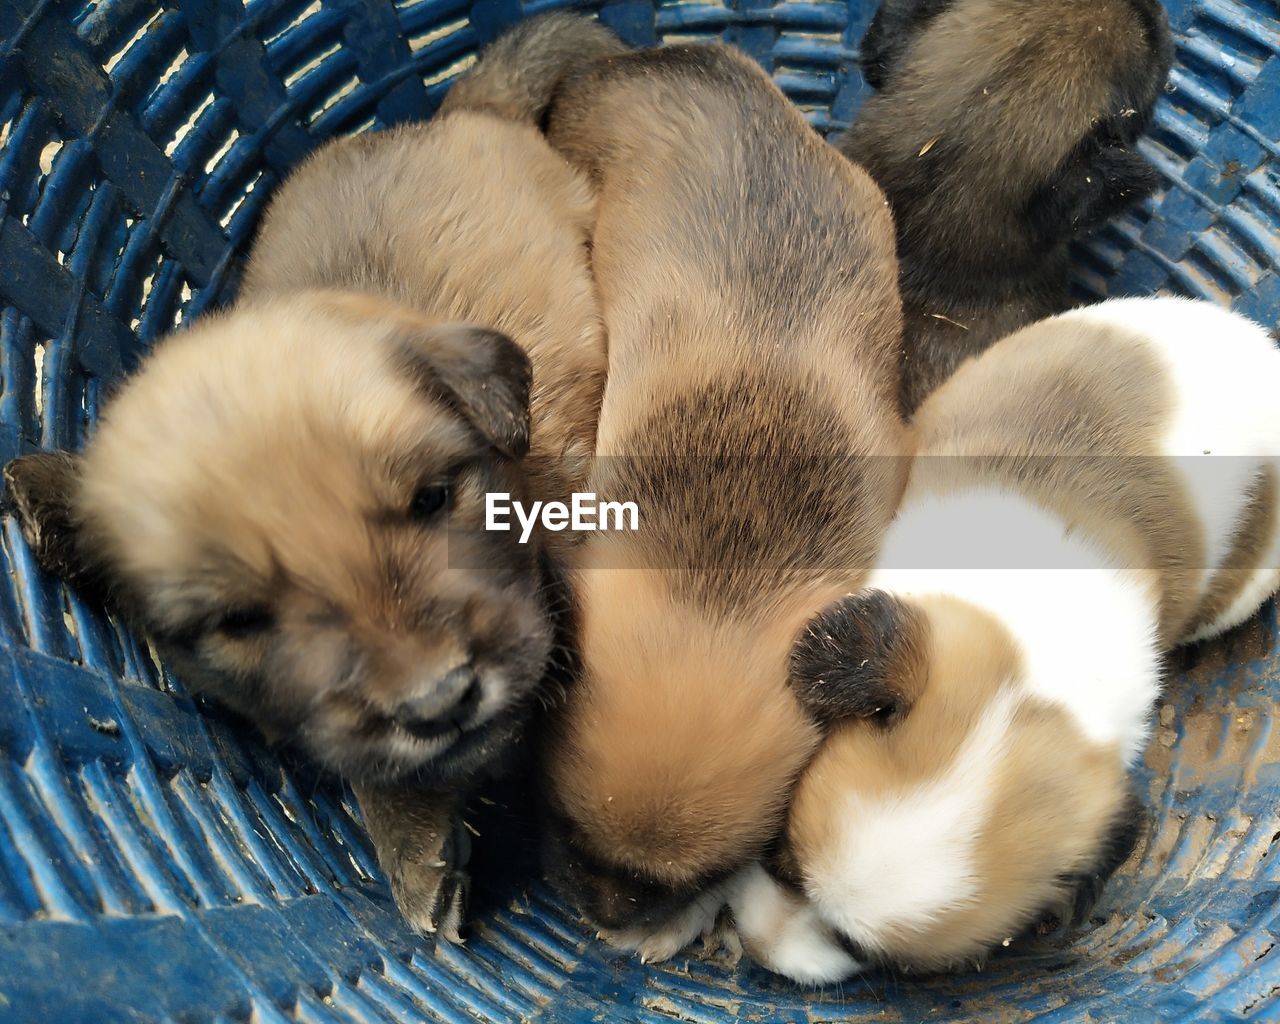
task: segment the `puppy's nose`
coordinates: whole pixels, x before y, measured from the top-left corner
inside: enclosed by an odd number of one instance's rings
[[[476,673],[470,664],[453,669],[425,687],[421,693],[399,705],[394,716],[398,725],[421,738],[432,738],[449,732],[465,722],[473,714],[481,696],[481,687]]]

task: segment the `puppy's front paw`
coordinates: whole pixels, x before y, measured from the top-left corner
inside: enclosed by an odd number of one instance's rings
[[[622,950],[638,954],[642,963],[659,963],[668,960],[691,944],[696,938],[710,934],[714,928],[724,899],[716,887],[703,893],[660,925],[646,928],[636,927],[620,930],[604,931],[600,934],[610,945]]]
[[[738,935],[746,952],[764,968],[803,984],[817,986],[839,981],[861,971],[865,965],[854,959],[803,895],[789,890],[768,874],[760,864],[751,864],[729,881],[729,902]]]
[[[458,794],[439,794],[408,785],[358,785],[354,786],[382,870],[386,874],[398,909],[417,932],[455,942],[462,941],[461,930],[469,887],[470,838],[462,819],[463,803]]]
[[[448,829],[442,830],[443,842],[431,842],[413,851],[399,850],[390,853],[384,866],[397,907],[411,927],[420,933],[457,943],[463,941],[462,930],[470,881],[467,866],[470,852],[469,839],[459,817]]]

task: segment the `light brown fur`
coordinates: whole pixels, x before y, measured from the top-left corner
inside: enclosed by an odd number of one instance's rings
[[[1015,709],[1004,752],[991,782],[990,817],[982,824],[973,864],[974,892],[964,905],[941,910],[925,928],[897,926],[877,931],[875,942],[859,938],[868,953],[920,970],[943,969],[980,956],[1050,907],[1069,917],[1073,875],[1088,870],[1097,854],[1096,837],[1105,832],[1125,807],[1124,769],[1115,749],[1088,744],[1064,709],[1027,697]],[[868,798],[909,798],[913,789],[942,779],[972,727],[1005,683],[1023,675],[1016,642],[996,619],[963,602],[940,596],[909,601],[917,614],[906,621],[916,633],[914,644],[926,654],[918,664],[919,679],[894,680],[916,693],[909,712],[890,731],[864,721],[847,721],[834,730],[796,788],[788,820],[789,858],[801,875],[833,872],[846,829],[855,824],[838,811],[852,787]],[[862,880],[874,888],[876,878]]]
[[[117,608],[154,635],[166,660],[192,685],[246,715],[271,738],[297,745],[324,766],[357,780],[384,868],[412,925],[430,932],[441,922],[455,935],[463,890],[444,827],[468,789],[502,760],[523,725],[554,648],[553,584],[543,560],[567,534],[537,535],[530,545],[484,528],[485,492],[508,491],[518,500],[562,499],[581,486],[592,450],[607,353],[588,258],[595,203],[587,180],[553,152],[534,125],[559,74],[575,61],[620,45],[595,24],[576,42],[557,35],[561,15],[529,21],[522,31],[568,43],[531,78],[488,67],[432,123],[336,141],[307,159],[272,199],[236,306],[160,343],[108,408],[82,459],[43,453],[14,461],[4,474],[26,532],[44,563],[83,586],[109,590]],[[422,814],[406,818],[400,809],[418,801]]]
[[[600,856],[669,884],[688,884],[721,865],[725,849],[748,849],[760,842],[760,819],[781,816],[787,785],[814,747],[815,730],[785,686],[786,654],[804,613],[782,617],[754,636],[737,624],[708,619],[694,606],[679,607],[673,617],[671,593],[648,571],[604,570],[583,575],[581,629],[592,638],[589,667],[594,682],[589,697],[574,705],[572,726],[575,743],[551,764],[553,786],[573,820],[591,823],[587,833]],[[595,617],[623,607],[628,627],[620,630],[616,614],[600,624]],[[652,653],[664,649],[661,661]]]
[[[1181,638],[1196,636],[1206,630],[1219,631],[1213,627],[1219,623],[1254,575],[1263,569],[1269,543],[1275,531],[1276,516],[1280,510],[1280,481],[1274,468],[1269,466],[1256,481],[1233,537],[1230,551],[1222,564],[1214,574],[1202,599],[1196,607],[1194,616],[1184,622]]]
[[[587,259],[595,207],[588,184],[548,148],[533,126],[463,109],[429,125],[339,141],[305,164],[290,181],[287,202],[281,196],[270,206],[243,287],[242,302],[309,287],[339,287],[389,298],[441,320],[482,324],[517,339],[533,364],[533,430],[527,463],[536,498],[554,501],[579,488],[592,452],[606,364],[603,328]]]
[[[610,339],[610,378],[601,414],[593,490],[610,499],[638,502],[640,532],[594,536],[574,559],[583,671],[548,753],[551,802],[566,829],[561,838],[599,870],[557,877],[588,915],[609,927],[614,889],[633,877],[688,893],[758,852],[777,822],[787,791],[818,736],[785,687],[790,641],[810,614],[863,579],[903,486],[905,436],[895,401],[899,322],[891,223],[882,197],[867,177],[824,146],[757,66],[722,47],[677,47],[609,60],[563,87],[550,114],[549,136],[600,188],[593,262]],[[657,912],[639,896],[631,917],[653,924]]]

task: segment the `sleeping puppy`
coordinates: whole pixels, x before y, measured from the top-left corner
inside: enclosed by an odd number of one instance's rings
[[[400,905],[415,927],[456,929],[462,879],[449,860],[464,847],[455,828],[458,802],[517,737],[553,647],[545,547],[485,529],[485,492],[556,498],[577,487],[592,447],[605,367],[603,330],[586,257],[594,203],[587,180],[553,152],[533,125],[563,65],[618,46],[602,28],[578,32],[573,52],[548,44],[559,69],[490,65],[434,123],[335,141],[302,165],[271,202],[236,306],[160,343],[111,403],[83,454],[39,453],[11,462],[4,474],[26,535],[46,566],[103,594],[153,638],[185,682],[248,716],[271,740],[295,744],[319,764],[356,781],[368,824]],[[527,38],[554,41],[561,16],[524,25]]]
[[[1280,354],[1260,327],[1206,303],[1164,298],[1113,301],[1033,324],[963,366],[918,411],[919,456],[869,589],[840,601],[815,620],[795,650],[792,676],[803,701],[834,729],[796,788],[775,880],[758,865],[735,879],[731,905],[745,945],[764,965],[803,982],[831,982],[878,960],[909,969],[942,969],[970,962],[1047,915],[1081,918],[1106,879],[1132,850],[1141,819],[1125,773],[1143,752],[1166,649],[1214,635],[1247,619],[1280,583],[1278,493]]]
[[[900,320],[891,222],[884,198],[868,177],[824,144],[754,62],[723,46],[680,46],[616,57],[566,81],[549,112],[548,138],[599,185],[593,264],[610,341],[609,369],[591,488],[601,499],[637,502],[639,531],[591,534],[575,553],[572,580],[582,668],[545,751],[551,825],[545,860],[550,878],[615,944],[653,960],[670,955],[703,930],[722,902],[715,885],[759,852],[779,823],[791,785],[816,744],[817,730],[786,686],[789,651],[804,622],[868,572],[905,481],[904,429],[896,404]]]
[[[863,75],[880,91],[870,97],[839,147],[870,172],[889,197],[897,224],[904,320],[903,405],[908,414],[965,359],[1018,328],[1067,308],[1067,243],[1150,194],[1159,182],[1155,170],[1133,148],[1147,125],[1172,63],[1172,44],[1165,13],[1158,0],[1060,0],[1047,18],[1043,0],[884,0],[862,42]]]

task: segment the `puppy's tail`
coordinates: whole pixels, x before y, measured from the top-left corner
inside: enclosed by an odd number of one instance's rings
[[[447,95],[440,109],[441,114],[457,110],[485,111],[512,120],[535,124],[542,123],[556,89],[563,80],[600,60],[625,52],[627,48],[608,29],[583,15],[555,12],[521,22],[498,38],[481,53],[478,63],[458,80]]]

